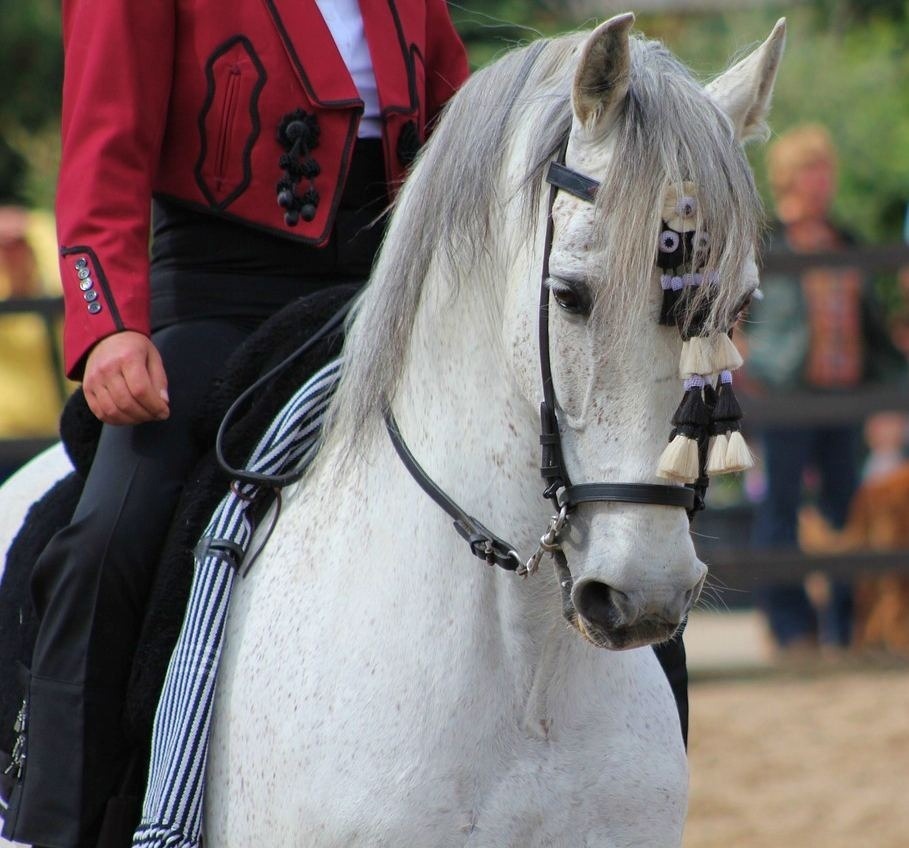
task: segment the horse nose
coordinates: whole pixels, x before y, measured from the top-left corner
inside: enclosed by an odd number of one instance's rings
[[[636,617],[631,600],[627,594],[604,583],[597,581],[586,581],[575,587],[574,605],[577,611],[585,620],[608,631],[626,626]]]
[[[606,631],[630,627],[643,618],[656,618],[672,625],[678,625],[689,610],[702,583],[700,578],[697,583],[686,591],[652,598],[648,602],[638,597],[639,593],[629,594],[598,580],[579,581],[575,588],[573,600],[577,613],[588,622]]]

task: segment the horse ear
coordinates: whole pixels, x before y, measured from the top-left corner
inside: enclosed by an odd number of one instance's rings
[[[767,40],[755,50],[712,82],[706,88],[707,92],[721,107],[732,120],[737,138],[742,142],[757,138],[765,139],[769,133],[765,120],[768,113],[774,84],[785,42],[786,26],[785,17],[777,22]]]
[[[613,17],[602,24],[591,33],[584,45],[574,79],[572,91],[572,100],[575,117],[584,128],[595,134],[602,130],[628,92],[630,61],[629,31],[635,20],[634,14],[629,12]]]

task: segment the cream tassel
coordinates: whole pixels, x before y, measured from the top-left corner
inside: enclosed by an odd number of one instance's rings
[[[728,439],[728,445],[726,450],[724,468],[724,473],[740,472],[751,468],[754,464],[754,458],[745,440],[740,431],[737,430],[730,433]]]
[[[741,367],[743,363],[742,357],[732,340],[726,333],[718,333],[710,339],[715,342],[711,351],[712,359],[710,373],[718,373],[724,371],[733,371]]]
[[[661,455],[656,474],[661,478],[689,483],[697,480],[699,476],[699,454],[697,441],[678,432],[668,444]]]
[[[713,361],[711,340],[707,338],[694,336],[683,342],[679,368],[680,377],[684,378],[696,375],[710,374],[713,370]]]
[[[729,439],[725,433],[720,433],[710,439],[710,444],[706,472],[709,474],[721,474],[727,472],[726,463],[726,456],[728,449]]]

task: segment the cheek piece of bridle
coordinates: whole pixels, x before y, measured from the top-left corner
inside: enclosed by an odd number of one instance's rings
[[[553,205],[557,191],[561,189],[587,202],[593,202],[600,184],[555,160],[550,165],[546,178],[551,187],[540,291],[539,320],[539,343],[543,394],[540,441],[542,449],[541,474],[546,484],[543,495],[554,503],[556,511],[534,554],[527,560],[522,559],[512,545],[497,536],[462,509],[432,481],[413,456],[404,441],[390,407],[385,412],[386,427],[396,451],[408,471],[424,491],[453,519],[455,529],[468,543],[472,552],[490,565],[496,565],[524,576],[536,571],[544,554],[549,553],[554,559],[562,591],[564,613],[570,618],[572,614],[570,595],[573,581],[558,539],[572,512],[582,503],[616,502],[685,508],[690,519],[704,506],[704,495],[709,481],[705,469],[705,451],[701,451],[698,478],[684,486],[641,483],[572,483],[564,463],[550,359],[549,324],[549,262],[553,239]]]

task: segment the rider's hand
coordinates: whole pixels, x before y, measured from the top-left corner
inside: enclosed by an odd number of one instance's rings
[[[98,342],[88,355],[83,375],[83,388],[87,402],[92,412],[104,423],[117,425],[134,424],[155,420],[165,420],[169,415],[169,401],[167,391],[167,379],[159,352],[147,335],[132,331],[124,331],[107,337]]]

